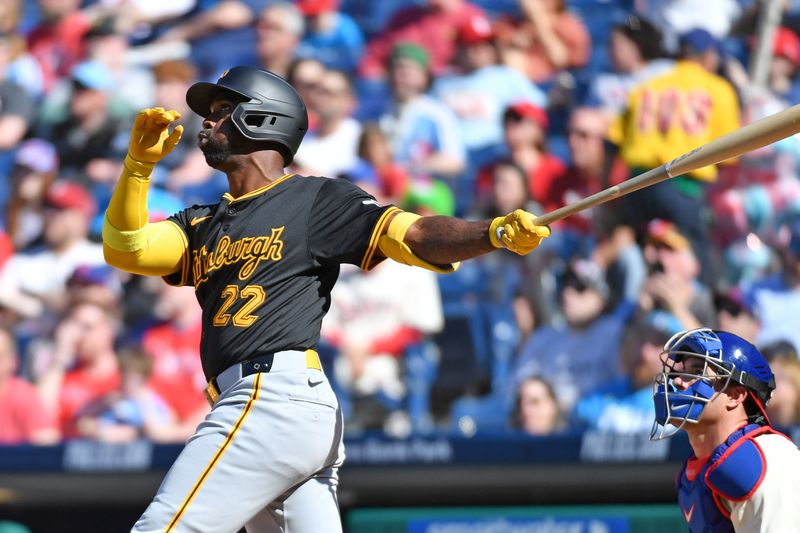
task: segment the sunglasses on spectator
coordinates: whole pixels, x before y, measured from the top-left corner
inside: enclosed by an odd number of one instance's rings
[[[580,280],[575,278],[570,279],[566,280],[564,284],[564,288],[571,288],[577,292],[582,293],[592,288]]]

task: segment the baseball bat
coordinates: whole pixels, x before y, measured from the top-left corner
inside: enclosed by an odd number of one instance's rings
[[[765,146],[800,132],[800,104],[798,104],[721,136],[659,167],[650,170],[642,174],[536,218],[535,223],[539,225],[546,225],[581,211],[623,196],[627,194],[709,165],[715,164]]]

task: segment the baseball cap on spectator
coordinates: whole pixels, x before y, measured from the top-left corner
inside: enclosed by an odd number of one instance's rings
[[[91,90],[105,91],[111,88],[113,84],[113,78],[109,70],[103,64],[96,61],[85,61],[74,66],[71,71],[70,76],[73,81],[77,83],[80,87]]]
[[[417,44],[409,42],[402,42],[395,45],[391,54],[391,61],[394,62],[401,59],[407,59],[415,62],[427,70],[430,65],[430,55],[423,47]]]
[[[572,287],[581,292],[586,289],[590,289],[596,292],[604,299],[608,298],[610,294],[609,287],[603,269],[596,262],[586,259],[576,259],[571,262],[566,271],[564,277],[564,286]]]
[[[724,311],[733,316],[738,316],[742,313],[745,313],[751,317],[756,318],[756,312],[753,306],[745,297],[742,291],[739,287],[733,287],[724,291],[719,291],[714,294],[714,306],[717,311]]]
[[[540,126],[545,131],[549,125],[549,120],[546,112],[540,107],[530,102],[522,101],[509,105],[504,112],[504,122],[510,118],[523,118],[531,120]]]
[[[684,33],[680,38],[680,45],[682,49],[691,51],[697,53],[703,53],[710,50],[720,51],[720,47],[719,43],[713,35],[705,29],[697,28]]]
[[[64,180],[65,181],[58,181],[52,184],[45,195],[44,202],[45,206],[68,210],[79,210],[88,218],[92,217],[96,211],[96,205],[94,200],[88,191],[78,183]]]
[[[108,306],[114,305],[116,300],[120,297],[123,291],[122,283],[115,270],[107,265],[79,265],[67,279],[66,286],[71,292],[71,299],[86,301],[92,301],[101,305]]]
[[[58,167],[58,157],[57,152],[53,144],[42,139],[34,138],[23,141],[18,148],[15,157],[15,164],[19,166],[24,166],[39,174],[44,174],[54,172]]]
[[[660,219],[654,219],[648,223],[647,230],[647,241],[652,244],[657,245],[662,245],[676,251],[688,249],[690,245],[688,240],[678,229],[672,222]]]
[[[338,9],[338,0],[295,0],[296,5],[304,16],[317,16],[323,13],[333,11]]]
[[[472,45],[492,41],[495,36],[493,29],[491,20],[482,13],[474,13],[464,22],[459,31],[459,41],[466,45]]]
[[[67,280],[67,285],[106,285],[110,284],[116,280],[114,269],[107,265],[79,265],[73,272]]]
[[[773,54],[777,57],[782,57],[787,59],[796,66],[800,65],[800,38],[792,31],[785,27],[777,27],[773,43]]]

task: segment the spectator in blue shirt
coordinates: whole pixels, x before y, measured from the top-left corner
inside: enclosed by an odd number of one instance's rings
[[[459,49],[458,60],[462,73],[438,79],[432,93],[452,109],[459,121],[459,127],[464,133],[464,143],[471,156],[471,162],[478,167],[491,159],[473,159],[479,150],[495,148],[495,156],[503,140],[503,113],[507,107],[518,102],[527,101],[541,108],[546,107],[547,99],[545,94],[520,72],[500,63],[500,59],[491,22],[485,15],[476,12],[459,31]]]
[[[624,366],[627,367],[627,373],[605,390],[597,392],[581,399],[577,404],[573,414],[574,422],[586,427],[607,431],[625,433],[648,432],[651,428],[654,415],[654,407],[652,398],[653,376],[660,372],[662,367],[661,354],[664,345],[675,332],[677,323],[665,320],[664,316],[650,313],[639,317],[630,323],[624,334],[621,351]]]
[[[297,51],[298,57],[310,57],[320,61],[329,68],[349,72],[353,72],[357,66],[363,51],[364,43],[364,35],[354,20],[347,14],[339,11],[339,0],[297,0],[297,5],[305,18],[305,33]]]
[[[538,375],[549,381],[555,389],[561,408],[568,412],[572,409],[579,398],[596,390],[617,378],[620,372],[619,357],[619,348],[627,317],[624,313],[605,312],[611,295],[604,273],[597,263],[583,259],[576,259],[571,262],[564,277],[561,300],[564,322],[544,325],[534,331],[523,345],[517,359],[513,373],[514,386],[508,390],[517,390],[517,385],[525,376]]]

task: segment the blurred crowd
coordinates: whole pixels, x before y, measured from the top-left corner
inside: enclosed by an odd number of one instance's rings
[[[521,208],[544,213],[628,179],[729,131],[800,102],[800,1],[782,1],[781,24],[762,45],[755,31],[767,3],[760,0],[194,0],[0,0],[0,443],[50,444],[67,438],[183,442],[208,411],[199,356],[202,314],[191,290],[120,272],[104,264],[100,239],[103,213],[122,166],[133,116],[141,107],[158,106],[180,110],[185,140],[156,168],[147,207],[152,220],[162,220],[187,205],[216,202],[227,187],[225,176],[210,169],[194,142],[201,125],[185,104],[186,89],[196,80],[214,80],[232,65],[247,64],[269,69],[291,81],[309,106],[310,129],[290,171],[353,181],[380,200],[421,214],[486,219]],[[318,348],[342,403],[348,432],[382,430],[393,435],[437,431],[470,436],[480,432],[520,431],[536,436],[587,428],[632,433],[649,430],[653,417],[651,388],[663,344],[679,330],[707,326],[729,330],[755,342],[769,358],[779,385],[769,408],[773,423],[784,426],[800,423],[800,216],[800,141],[792,137],[723,164],[707,167],[556,222],[550,239],[527,258],[500,251],[464,264],[456,274],[442,276],[387,261],[368,273],[343,266]],[[766,81],[752,79],[754,54],[760,45],[769,49]]]

